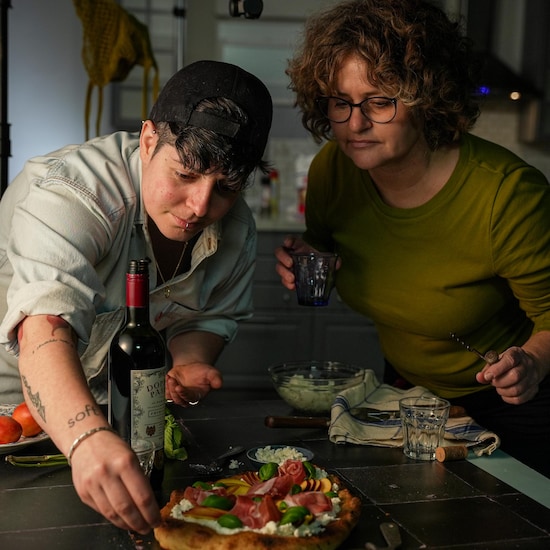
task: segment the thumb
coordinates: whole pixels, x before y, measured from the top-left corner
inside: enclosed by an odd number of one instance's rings
[[[211,368],[208,373],[207,379],[209,384],[212,389],[220,389],[223,383],[223,378],[220,371],[215,368]]]

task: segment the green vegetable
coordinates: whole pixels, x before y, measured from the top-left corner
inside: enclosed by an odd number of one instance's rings
[[[168,408],[166,408],[165,415],[164,447],[164,452],[167,458],[178,460],[186,460],[188,457],[186,449],[183,446],[183,433],[180,426]]]
[[[297,494],[298,493],[302,492],[302,489],[300,485],[296,484],[294,484],[291,489],[290,493],[293,495]]]
[[[333,491],[329,491],[324,494],[329,498],[335,498],[339,495],[335,492]]]
[[[220,516],[217,521],[220,526],[231,529],[239,528],[243,526],[242,521],[236,516],[232,514],[225,514]]]
[[[230,510],[233,506],[233,502],[226,497],[221,496],[217,495],[209,495],[201,502],[201,506],[209,507],[214,508],[225,510]]]
[[[304,461],[303,464],[305,470],[307,474],[308,478],[312,478],[315,479],[317,474],[316,473],[316,469],[314,465],[313,465],[308,461]]]
[[[259,470],[258,473],[260,480],[265,481],[269,480],[277,474],[278,470],[278,464],[273,462],[264,464]]]
[[[279,524],[284,525],[289,523],[296,524],[302,523],[305,519],[310,513],[306,507],[300,506],[294,506],[288,508],[284,513]]]
[[[183,445],[183,433],[180,426],[167,407],[165,414],[164,450],[167,457],[172,459],[183,460],[187,460],[187,452]],[[69,465],[66,458],[63,454],[54,454],[51,455],[17,456],[11,455],[6,456],[5,460],[13,465],[25,467],[39,467]]]
[[[25,467],[40,467],[57,466],[68,465],[66,457],[62,454],[56,454],[52,455],[19,456],[9,455],[5,457],[6,462],[16,466]]]

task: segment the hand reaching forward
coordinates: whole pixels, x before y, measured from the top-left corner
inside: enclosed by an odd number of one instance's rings
[[[183,365],[175,365],[169,372],[166,379],[166,398],[181,406],[195,405],[208,394],[211,389],[219,389],[222,385],[222,378],[221,373],[211,365],[204,363],[197,362]]]
[[[135,531],[141,534],[146,534],[160,523],[160,511],[149,481],[143,473],[136,456],[128,445],[117,435],[109,431],[101,431],[83,441],[75,451],[71,461],[73,481],[77,492],[83,502],[102,515],[116,526],[122,529]]]

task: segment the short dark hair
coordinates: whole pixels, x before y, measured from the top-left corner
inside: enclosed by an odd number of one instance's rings
[[[263,160],[259,162],[242,143],[236,143],[234,139],[204,128],[186,125],[178,122],[158,122],[154,121],[159,138],[154,154],[164,145],[175,146],[177,150],[183,165],[188,169],[198,173],[206,173],[214,171],[221,171],[225,176],[224,186],[238,192],[251,183],[250,174],[258,167],[263,173],[268,171],[268,164]],[[196,108],[197,112],[208,112],[214,114],[223,114],[224,118],[246,123],[247,117],[246,113],[232,101],[224,98],[213,98],[201,101]]]
[[[303,125],[317,141],[331,138],[330,123],[319,110],[315,102],[318,97],[334,95],[336,74],[344,60],[351,55],[360,55],[369,66],[368,80],[379,88],[382,94],[396,98],[411,110],[422,124],[426,141],[432,150],[456,140],[473,126],[479,115],[479,106],[475,96],[480,64],[473,51],[471,41],[463,35],[459,23],[451,21],[439,8],[423,0],[349,0],[335,5],[313,16],[307,21],[301,46],[289,63],[286,71],[292,81],[290,87],[296,94],[296,104],[301,109]]]

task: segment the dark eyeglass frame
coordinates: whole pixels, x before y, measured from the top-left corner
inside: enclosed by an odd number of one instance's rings
[[[367,98],[358,103],[353,103],[337,96],[324,96],[316,99],[316,103],[319,110],[323,115],[326,118],[330,121],[338,124],[348,122],[352,116],[353,108],[359,108],[364,116],[370,121],[377,124],[387,124],[394,120],[397,113],[397,99],[383,96],[375,96]],[[372,119],[363,109],[363,105],[364,105],[377,100],[383,100],[392,103],[395,111],[389,120],[380,122]],[[330,99],[337,100],[346,104],[349,106],[349,114],[345,120],[334,120],[330,118],[326,112],[329,109],[322,109],[324,104],[326,108]]]

